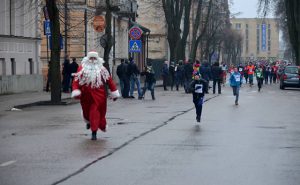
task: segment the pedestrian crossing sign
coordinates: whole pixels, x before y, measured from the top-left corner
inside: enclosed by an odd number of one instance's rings
[[[140,53],[142,50],[142,44],[141,40],[130,40],[129,43],[129,52],[136,52]]]

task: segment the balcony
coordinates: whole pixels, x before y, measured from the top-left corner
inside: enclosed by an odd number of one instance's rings
[[[110,0],[111,6],[114,11],[118,14],[129,14],[136,13],[137,11],[138,6],[136,0]],[[98,0],[97,3],[97,8],[104,10],[105,10],[107,6],[106,4],[106,0]]]

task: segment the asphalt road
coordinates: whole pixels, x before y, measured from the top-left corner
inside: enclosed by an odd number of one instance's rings
[[[180,185],[184,184],[227,185],[300,185],[300,113],[298,109],[300,101],[300,90],[296,89],[281,91],[277,85],[263,86],[262,92],[257,92],[256,86],[251,88],[247,86],[241,89],[239,106],[234,106],[234,99],[230,88],[226,87],[220,96],[208,95],[203,110],[203,115],[200,126],[196,127],[195,116],[191,96],[181,92],[165,92],[158,89],[156,102],[151,100],[149,93],[144,101],[121,99],[116,102],[109,102],[108,115],[109,126],[108,132],[100,134],[97,141],[90,141],[90,132],[84,129],[79,104],[64,106],[42,106],[27,108],[22,111],[12,112],[5,111],[0,112],[0,184],[7,185],[73,184],[134,185]]]

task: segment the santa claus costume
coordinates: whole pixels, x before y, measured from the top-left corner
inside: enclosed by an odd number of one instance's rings
[[[87,57],[84,57],[78,69],[77,73],[73,74],[74,78],[72,85],[72,92],[71,97],[80,99],[83,114],[83,118],[87,125],[87,129],[91,128],[92,134],[92,140],[97,140],[97,132],[98,128],[104,132],[106,131],[106,127],[107,95],[105,86],[108,85],[111,92],[111,99],[116,100],[120,95],[114,82],[112,78],[107,69],[103,66],[104,60],[98,56],[98,53],[94,51],[88,53]]]

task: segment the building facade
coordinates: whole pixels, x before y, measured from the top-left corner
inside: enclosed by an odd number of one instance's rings
[[[275,61],[279,56],[279,29],[277,24],[277,20],[272,18],[266,18],[262,19],[258,18],[231,18],[231,25],[233,29],[238,31],[243,37],[243,45],[241,58],[242,62],[247,62],[255,60],[268,60]]]
[[[42,76],[41,76],[40,51],[40,33],[38,28],[39,14],[39,9],[38,5],[28,0],[2,0],[0,3],[0,72],[0,94],[9,93],[15,93],[27,91],[41,91],[43,86]]]
[[[105,17],[106,11],[105,13],[106,5],[104,0],[67,0],[66,2],[62,1],[58,6],[60,13],[60,25],[63,41],[63,47],[61,51],[61,64],[62,64],[66,54],[71,58],[76,58],[79,64],[88,51],[94,50],[98,52],[100,57],[104,57],[104,49],[101,44],[105,38],[105,29],[101,32],[96,32],[93,26],[93,22],[96,14],[99,16]],[[130,18],[136,10],[132,10],[130,4],[136,4],[136,1],[132,0],[115,0],[110,3],[115,9],[112,13],[112,18],[111,22],[112,28],[112,35],[114,38],[114,44],[111,50],[109,60],[110,72],[111,70],[114,78],[116,76],[114,71],[122,58],[128,58],[128,34]],[[44,87],[47,79],[48,64],[47,60],[50,60],[50,53],[49,44],[47,48],[47,40],[45,35],[42,35],[41,54],[41,60],[43,61],[43,65]],[[39,28],[43,29],[42,23]],[[44,16],[42,16],[43,20]]]

